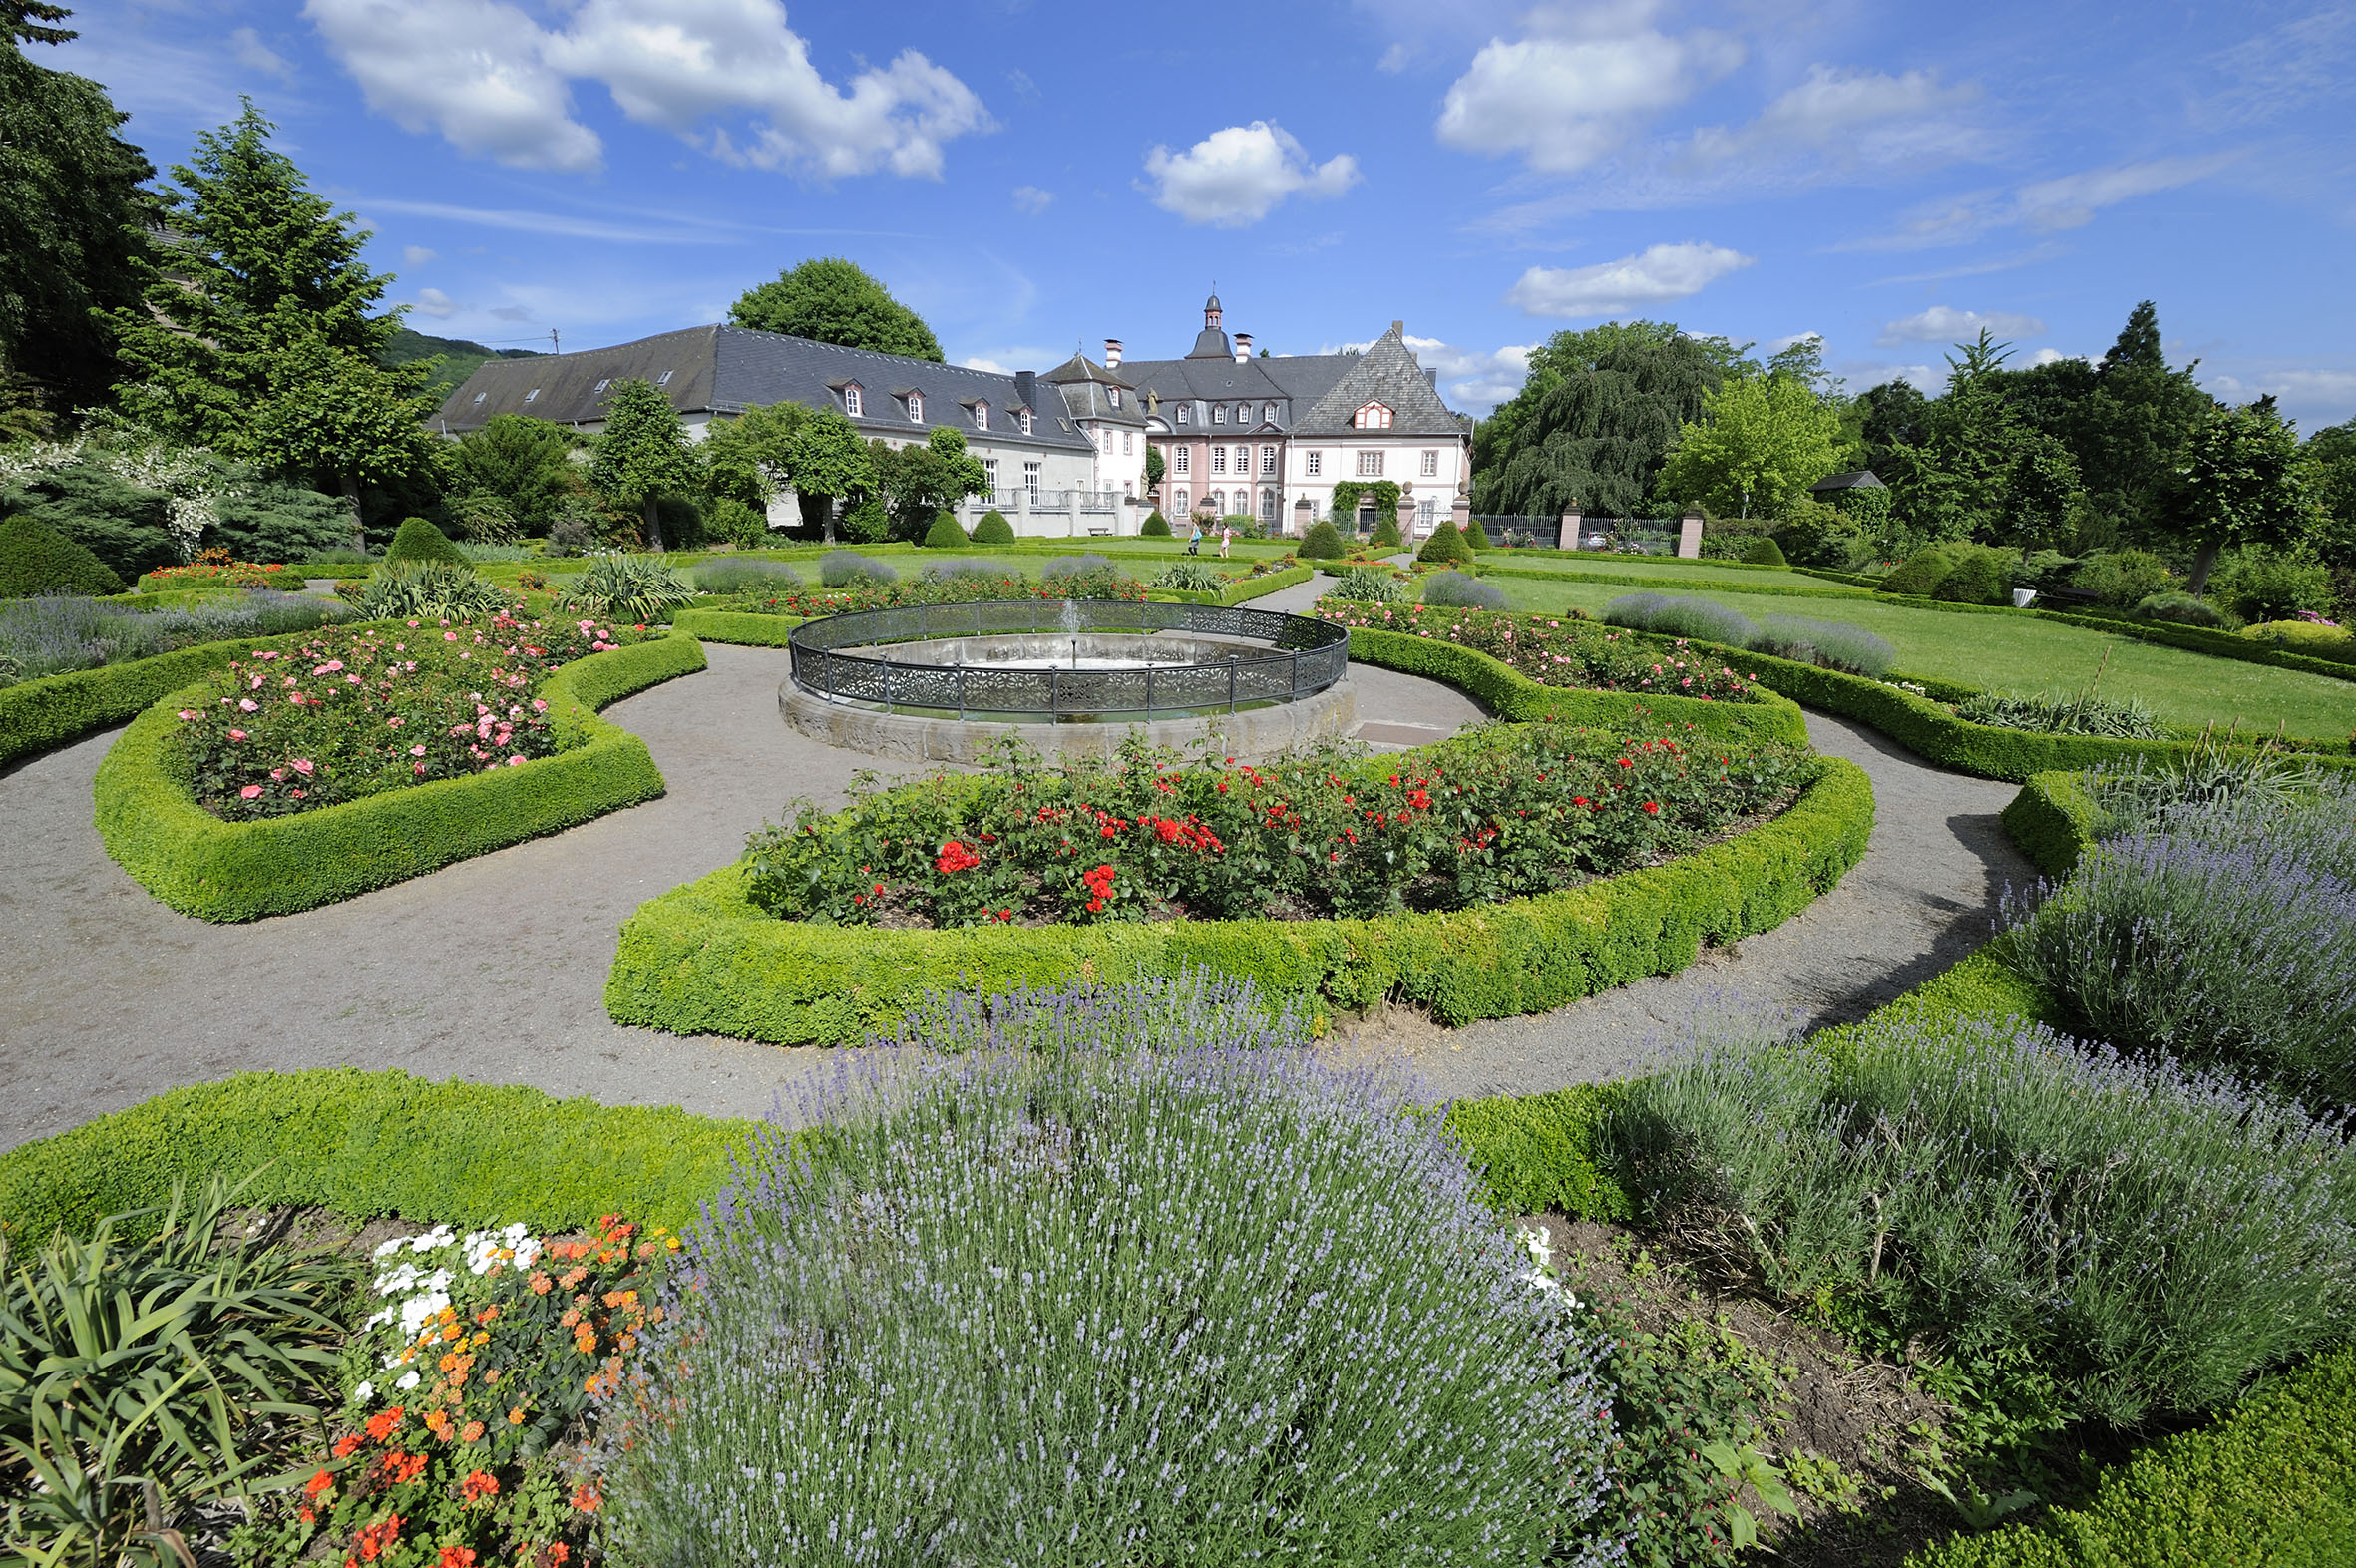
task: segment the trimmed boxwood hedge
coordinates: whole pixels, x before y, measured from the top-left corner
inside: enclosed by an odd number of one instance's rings
[[[2002,823],[2026,856],[2048,876],[2059,880],[2074,869],[2080,855],[2092,842],[2095,804],[2077,772],[2056,772],[2034,774],[2002,814]]]
[[[1601,572],[1553,571],[1540,568],[1497,565],[1494,557],[1481,561],[1479,569],[1482,579],[1515,579],[1560,583],[1569,582],[1594,583],[1627,588],[1629,592],[1662,591],[1707,595],[1713,592],[1868,601],[1872,601],[1869,590],[1821,585],[1725,583],[1685,584],[1654,582]],[[1742,563],[1712,563],[1716,565],[1749,567]]]
[[[118,574],[87,548],[26,514],[0,519],[0,597],[30,596],[50,592],[110,595],[123,593],[125,586]]]
[[[707,641],[756,646],[785,647],[791,630],[802,623],[801,618],[756,612],[683,608],[673,613],[672,626],[675,631]]]
[[[1861,858],[1873,819],[1872,789],[1861,769],[1838,759],[1815,759],[1799,799],[1776,819],[1665,865],[1621,874],[1571,890],[1459,912],[1393,914],[1358,920],[1197,922],[900,931],[775,920],[746,901],[744,867],[736,863],[646,903],[625,921],[605,992],[608,1014],[625,1023],[786,1043],[850,1043],[890,1026],[929,989],[999,991],[1087,975],[1117,980],[1206,968],[1255,980],[1269,992],[1320,1007],[1365,1008],[1392,996],[1423,1005],[1449,1025],[1540,1010],[1693,963],[1704,943],[1723,944],[1776,926],[1827,890]]]
[[[1954,1538],[1912,1554],[1907,1568],[2333,1568],[2356,1557],[2356,1349],[2322,1355],[2246,1395],[2212,1425],[2166,1438],[2103,1472],[2091,1502],[1981,1535]]]
[[[579,823],[662,794],[663,782],[642,740],[595,717],[596,709],[670,678],[706,667],[699,642],[675,633],[576,661],[558,670],[541,688],[558,726],[579,738],[572,749],[510,769],[419,785],[292,816],[229,824],[202,810],[171,775],[166,757],[180,707],[204,699],[204,687],[186,688],[145,710],[110,750],[95,778],[96,825],[110,855],[159,900],[182,913],[212,921],[241,921],[317,907]]]
[[[1317,574],[1314,568],[1302,566],[1256,577],[1238,578],[1219,590],[1150,589],[1148,596],[1158,600],[1225,606],[1232,606],[1311,580]]]

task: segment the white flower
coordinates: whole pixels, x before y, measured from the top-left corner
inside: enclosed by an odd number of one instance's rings
[[[391,1238],[376,1246],[372,1255],[377,1258],[384,1258],[398,1251],[404,1244],[407,1238]]]
[[[363,1404],[373,1399],[375,1391],[372,1382],[365,1380],[358,1384],[354,1391],[354,1398],[356,1402]]]
[[[395,1387],[402,1391],[407,1391],[417,1386],[420,1380],[420,1375],[417,1371],[411,1370],[403,1374],[396,1382]]]

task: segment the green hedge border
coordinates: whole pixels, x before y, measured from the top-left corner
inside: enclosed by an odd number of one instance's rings
[[[1618,559],[1673,566],[1685,570],[1719,568],[1769,573],[1789,573],[1795,570],[1787,566],[1681,557],[1594,551],[1564,550],[1557,547],[1526,547],[1495,548],[1485,552],[1476,552],[1476,558],[1500,557],[1510,559],[1532,557],[1563,559]]]
[[[2068,875],[2094,839],[2095,803],[2077,772],[2054,771],[2034,774],[2001,815],[2001,821],[2022,852],[2049,877],[2059,879]]]
[[[1224,589],[1214,591],[1149,588],[1149,597],[1170,601],[1230,607],[1312,580],[1314,570],[1302,565],[1276,573],[1237,579]]]
[[[1723,591],[1750,594],[1845,600],[1853,603],[1887,597],[1862,588],[1784,585],[1675,585],[1669,591],[1706,595],[1714,587]],[[1593,583],[1628,587],[1630,592],[1662,591],[1642,580],[1620,575],[1589,572],[1551,571],[1534,568],[1490,567],[1483,561],[1477,573],[1483,579],[1512,579],[1529,581]]]
[[[558,727],[576,741],[570,749],[516,768],[420,785],[288,817],[228,824],[202,810],[171,775],[168,750],[180,707],[206,699],[209,687],[187,687],[143,711],[105,757],[94,781],[97,829],[110,855],[153,896],[179,912],[211,921],[242,921],[318,907],[571,826],[662,794],[663,781],[643,740],[595,717],[596,709],[665,680],[706,667],[696,639],[674,634],[581,659],[560,669],[541,688]]]

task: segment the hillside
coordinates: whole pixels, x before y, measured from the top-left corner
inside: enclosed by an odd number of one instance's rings
[[[535,357],[535,351],[515,348],[496,349],[471,341],[430,336],[405,327],[398,330],[382,357],[387,366],[406,364],[438,355],[444,357],[430,386],[437,396],[444,396],[471,375],[475,368],[489,358]]]

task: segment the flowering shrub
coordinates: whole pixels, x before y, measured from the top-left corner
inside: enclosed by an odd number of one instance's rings
[[[728,608],[806,618],[905,605],[1040,599],[1114,599],[1140,602],[1146,595],[1145,586],[1120,574],[1099,558],[1076,558],[1089,564],[1076,571],[1056,571],[1065,561],[1052,562],[1048,572],[1035,582],[1015,570],[931,572],[911,581],[878,582],[862,576],[830,589],[745,593]]]
[[[1469,647],[1502,661],[1536,683],[1561,687],[1673,694],[1709,700],[1741,699],[1751,692],[1753,683],[1730,668],[1686,650],[1682,642],[1666,653],[1623,633],[1592,625],[1575,609],[1556,614],[1530,614],[1421,604],[1385,605],[1344,603],[1321,600],[1316,616],[1347,627],[1367,627],[1421,636]]]
[[[1453,909],[1554,890],[1677,852],[1783,797],[1791,789],[1800,754],[1785,748],[1693,750],[1682,734],[1620,739],[1598,732],[1532,724],[1366,764],[1328,746],[1256,766],[1209,754],[1184,764],[1131,738],[1116,765],[1081,761],[1053,771],[1006,763],[978,780],[856,792],[849,808],[830,815],[804,803],[790,826],[767,826],[748,841],[752,901],[778,918],[897,926],[1374,915],[1392,908]]]
[[[269,1565],[317,1555],[320,1536],[352,1563],[460,1568],[497,1563],[549,1568],[577,1559],[595,1533],[598,1483],[573,1474],[562,1450],[584,1438],[592,1398],[618,1383],[664,1311],[656,1299],[678,1238],[606,1216],[594,1240],[546,1240],[518,1225],[457,1237],[446,1227],[380,1245],[372,1291],[383,1304],[353,1336],[346,1353],[347,1405],[327,1463],[239,1538],[244,1560]]]
[[[502,614],[483,622],[421,622],[328,633],[290,651],[261,650],[226,667],[203,704],[180,710],[182,781],[205,810],[231,821],[290,814],[436,779],[484,771],[554,754],[563,744],[536,689],[549,672],[577,657],[621,646],[622,634],[592,621],[524,623]]]
[[[201,560],[149,572],[139,580],[143,591],[210,587],[249,588],[269,587],[299,592],[305,581],[301,573],[283,565]]]

